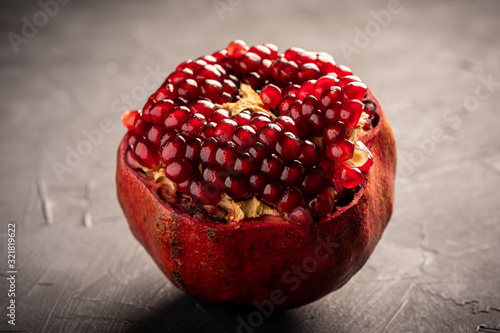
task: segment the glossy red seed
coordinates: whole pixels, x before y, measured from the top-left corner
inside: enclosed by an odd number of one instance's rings
[[[189,109],[190,109],[192,113],[200,114],[204,116],[205,118],[209,118],[212,114],[214,111],[215,107],[213,103],[209,101],[200,99],[201,100],[196,100],[190,103],[189,105]]]
[[[367,85],[361,82],[349,82],[351,83],[347,83],[343,88],[342,87],[344,100],[350,100],[354,99],[361,100],[365,96],[367,89]]]
[[[301,145],[300,151],[299,154],[298,159],[302,164],[308,168],[319,164],[321,157],[320,151],[317,145],[312,142],[308,140],[304,140]]]
[[[222,60],[223,58],[227,56],[227,49],[223,49],[213,53],[212,55],[216,60],[218,62]]]
[[[346,124],[350,128],[355,128],[362,114],[364,105],[361,101],[357,100],[349,100],[344,103],[340,111],[338,119]]]
[[[251,72],[256,71],[259,65],[262,60],[260,56],[255,53],[249,51],[244,54],[238,58],[237,57],[236,63],[239,68],[241,73],[243,74],[247,74]]]
[[[281,182],[286,185],[296,185],[301,183],[304,178],[305,174],[305,168],[302,163],[296,160],[293,160],[286,164],[280,176]]]
[[[270,151],[274,151],[277,143],[282,134],[282,128],[276,124],[270,123],[262,127],[258,133],[258,141],[265,145]]]
[[[296,134],[297,130],[296,129],[295,123],[291,117],[287,116],[280,116],[276,118],[275,118],[273,122],[278,125],[282,128],[283,132],[290,132]]]
[[[177,134],[177,130],[173,129],[168,129],[164,131],[161,137],[159,146],[162,146],[169,140]]]
[[[325,156],[327,157],[332,161],[339,163],[344,162],[353,157],[354,149],[354,143],[344,139],[340,141],[330,145],[326,145]]]
[[[260,131],[261,128],[267,124],[271,123],[271,121],[269,117],[262,116],[258,116],[252,118],[250,125],[256,132]]]
[[[279,210],[283,212],[288,213],[292,211],[296,208],[297,208],[300,203],[302,199],[302,194],[300,190],[295,187],[289,187],[284,190],[282,196],[276,205],[278,209]]]
[[[373,156],[369,150],[362,142],[358,141],[356,144],[357,148],[362,149],[365,151],[368,156],[368,158],[364,165],[358,167],[359,170],[362,171],[366,171],[370,169],[374,162],[373,157]]]
[[[237,95],[238,91],[238,87],[236,85],[232,80],[228,79],[224,79],[222,85],[222,92],[226,92],[227,93],[233,97]]]
[[[180,130],[183,135],[187,138],[198,136],[199,132],[202,130],[206,123],[205,117],[203,115],[199,114],[191,114],[191,116],[185,121]]]
[[[166,83],[161,87],[154,93],[154,99],[155,101],[159,101],[169,99],[171,100],[177,97],[174,86],[170,83]]]
[[[187,108],[188,104],[189,104],[187,100],[179,97],[172,100],[174,104],[178,107],[182,106],[186,106]]]
[[[248,151],[250,155],[254,158],[256,164],[259,166],[269,153],[269,150],[262,144],[260,142],[256,142]]]
[[[195,75],[195,79],[197,82],[201,82],[202,80],[211,79],[219,81],[222,77],[221,73],[217,70],[217,68],[212,65],[209,64],[204,66],[197,71]]]
[[[329,215],[333,211],[334,207],[335,195],[335,190],[331,187],[326,187],[319,193],[308,202],[308,206],[313,216],[318,217]]]
[[[308,124],[310,131],[313,136],[318,137],[322,135],[326,125],[324,113],[320,110],[315,110],[311,116],[310,115]]]
[[[149,116],[148,112],[147,112],[156,102],[152,96],[151,96],[146,103],[143,108],[141,113],[143,120],[150,122],[152,121]]]
[[[224,189],[224,182],[226,178],[229,174],[226,170],[216,166],[209,166],[204,168],[202,176],[205,182],[211,184],[212,184],[216,187],[222,192]]]
[[[313,113],[315,111],[318,109],[318,103],[319,105],[317,98],[313,96],[308,96],[303,99],[301,110],[301,121],[306,123]]]
[[[165,120],[168,115],[173,109],[175,107],[174,103],[170,100],[163,100],[156,103],[146,112],[149,116],[152,122],[160,124],[164,123]]]
[[[249,183],[250,187],[252,193],[256,195],[260,195],[264,189],[267,184],[267,182],[264,176],[259,172],[259,173],[251,175],[249,179]]]
[[[133,169],[139,169],[142,167],[141,166],[137,161],[135,157],[133,152],[133,148],[130,146],[128,146],[125,152],[124,159],[125,162],[127,166]]]
[[[215,101],[214,102],[221,105],[223,104],[232,102],[232,97],[230,94],[223,92],[215,99]]]
[[[261,195],[261,199],[265,202],[272,205],[272,204],[276,204],[281,199],[283,192],[283,185],[282,185],[278,183],[274,183],[270,184],[267,184],[262,191]]]
[[[304,227],[309,226],[313,223],[313,219],[309,210],[302,207],[297,207],[289,213],[288,217],[290,222],[298,225]]]
[[[136,117],[139,115],[138,111],[130,111],[126,110],[128,111],[123,112],[122,117],[122,122],[125,127],[130,131],[133,130]]]
[[[265,46],[270,50],[270,54],[269,59],[273,60],[274,59],[278,56],[278,47],[274,44],[270,43],[267,43],[263,45]]]
[[[325,120],[328,125],[334,122],[339,120],[340,111],[343,105],[341,102],[335,102],[333,103],[332,103],[324,110],[325,114]]]
[[[144,167],[151,169],[156,169],[159,165],[160,162],[156,150],[151,143],[142,137],[138,137],[137,140],[133,146],[133,151],[136,161]]]
[[[255,72],[251,72],[251,73],[244,75],[241,79],[242,82],[246,84],[251,86],[254,90],[256,90],[260,88],[263,82],[263,81],[260,76],[260,75]]]
[[[271,119],[271,115],[267,112],[262,111],[259,111],[251,113],[251,115],[252,119],[260,116],[267,117],[265,118]],[[247,111],[250,112],[250,110],[246,109],[248,110],[245,110],[245,112]]]
[[[207,98],[211,100],[215,100],[219,95],[222,91],[222,84],[219,82],[215,80],[208,79],[206,80],[201,81],[199,85],[200,91],[199,96]]]
[[[235,62],[235,58],[229,56],[224,58],[220,61],[221,66],[227,71],[233,72],[235,70],[236,66]]]
[[[317,60],[317,55],[315,52],[307,51],[302,51],[304,52],[299,52],[294,58],[294,59],[297,63],[299,66],[308,63],[315,62],[316,58]]]
[[[325,129],[323,133],[323,143],[326,145],[330,145],[338,142],[342,140],[346,137],[348,131],[348,127],[344,123],[340,121],[336,121],[331,124],[327,127]]]
[[[296,47],[292,47],[284,52],[284,56],[287,60],[291,60],[295,58],[297,54],[304,52],[305,52],[305,50],[301,48]]]
[[[244,178],[237,176],[228,176],[225,181],[224,185],[224,189],[227,194],[234,199],[243,199],[247,197],[250,193],[250,188],[248,182]]]
[[[162,136],[165,129],[163,125],[159,124],[154,124],[149,130],[147,134],[147,139],[156,147],[158,147],[160,143],[161,139]]]
[[[351,167],[346,163],[342,163],[336,167],[334,175],[334,181],[338,186],[339,184],[342,186],[349,189],[353,188],[361,184],[363,180],[363,174],[359,169],[355,167]]]
[[[279,111],[280,115],[285,116],[289,116],[290,112],[290,108],[291,104],[297,99],[293,96],[289,95],[283,98],[279,105]]]
[[[210,55],[205,55],[205,56],[198,58],[204,60],[208,63],[214,64],[218,61],[217,60],[214,56]]]
[[[134,145],[138,138],[142,136],[140,135],[139,135],[131,131],[126,134],[127,138],[127,145],[129,146]]]
[[[185,181],[180,183],[176,183],[176,191],[186,194],[189,194],[191,182],[190,178]]]
[[[193,72],[191,69],[185,68],[184,69],[178,70],[172,73],[167,77],[167,81],[172,83],[174,86],[181,82],[191,78],[193,77]]]
[[[272,61],[268,59],[263,59],[258,68],[256,72],[260,77],[263,82],[267,81],[267,80],[271,79],[271,71]]]
[[[299,188],[300,188],[303,194],[307,197],[315,195],[325,186],[325,172],[321,167],[317,166],[313,166],[306,174]]]
[[[282,82],[295,81],[297,75],[298,69],[297,65],[294,61],[290,61],[285,63],[280,67],[278,75],[278,80]]]
[[[227,119],[229,116],[229,111],[224,109],[216,109],[212,114],[209,119],[210,122],[214,122],[218,124],[220,122],[224,119]]]
[[[269,59],[269,58],[271,55],[271,50],[267,47],[264,45],[254,45],[256,46],[252,46],[248,51],[254,53],[258,55],[263,59]]]
[[[256,141],[257,137],[255,130],[250,126],[245,125],[240,127],[236,129],[233,135],[232,140],[236,145],[240,152],[245,152],[253,146]]]
[[[235,175],[239,175],[247,178],[251,176],[257,168],[257,165],[256,165],[254,160],[250,155],[249,153],[244,153],[239,156],[236,160],[234,167],[234,173]]]
[[[198,206],[202,206],[211,204],[212,205],[216,205],[220,200],[222,194],[220,190],[210,184],[205,183],[202,179],[196,179],[191,182],[189,192],[194,201]]]
[[[304,136],[308,134],[309,132],[307,121],[303,121],[302,116],[302,103],[300,100],[296,100],[290,105],[289,114],[289,115],[295,123],[297,131],[297,135],[300,136]]]
[[[184,99],[189,100],[193,99],[198,96],[198,91],[199,91],[197,82],[192,79],[188,79],[184,81],[179,82],[177,86],[177,92],[179,97]]]
[[[244,41],[240,40],[235,40],[231,42],[230,42],[227,48],[227,52],[228,56],[237,56],[249,49],[248,48],[247,44]]]
[[[335,61],[331,58],[327,58],[320,56],[318,56],[318,58],[315,63],[316,63],[322,75],[329,74],[334,74],[336,75],[337,70]]]
[[[289,86],[283,91],[283,96],[289,96],[287,95],[293,96],[297,96],[300,89],[300,85],[296,84],[293,84]]]
[[[218,123],[214,130],[214,136],[218,141],[223,143],[227,142],[231,140],[235,131],[238,126],[238,125],[234,120],[228,119],[223,119],[222,121]]]
[[[197,71],[200,68],[207,64],[207,62],[201,59],[198,59],[194,61],[190,59],[186,61],[177,66],[176,70],[180,70],[184,68],[186,68],[190,69],[193,73]]]
[[[279,139],[276,145],[276,151],[279,156],[284,160],[293,160],[298,158],[300,153],[301,145],[301,140],[294,134],[290,132],[285,132]]]
[[[214,136],[214,130],[217,124],[214,122],[208,122],[205,126],[200,134],[200,137],[204,140],[205,140]]]
[[[272,109],[277,107],[282,98],[282,94],[280,88],[273,84],[267,84],[262,90],[260,94],[261,99],[267,109]]]
[[[354,75],[346,75],[348,76],[341,77],[339,80],[338,86],[339,85],[342,89],[346,84],[353,82],[362,82],[360,78]]]
[[[176,183],[181,183],[187,180],[191,177],[193,172],[193,168],[189,162],[183,159],[184,160],[175,161],[168,164],[165,168],[165,176],[172,181]]]
[[[348,67],[344,65],[338,65],[340,66],[336,66],[336,68],[334,68],[335,73],[337,74],[339,78],[343,78],[341,77],[352,75],[352,70]]]
[[[215,156],[218,148],[219,144],[215,138],[211,137],[210,137],[206,139],[202,145],[200,152],[200,159],[203,165],[212,165],[216,164]]]
[[[283,168],[283,163],[281,159],[276,155],[275,154],[271,154],[264,158],[261,165],[261,171],[267,179],[271,181],[279,178],[282,172]]]
[[[238,152],[236,146],[233,142],[229,141],[221,144],[217,150],[215,155],[215,159],[218,165],[224,169],[231,174],[234,172],[234,167],[238,156]]]
[[[279,58],[275,60],[271,66],[270,71],[271,76],[274,80],[278,80],[281,67],[288,61],[283,58]]]
[[[165,120],[165,126],[167,129],[171,128],[175,128],[177,129],[181,127],[183,123],[187,120],[191,113],[190,112],[189,108],[188,108],[184,106],[179,106],[181,107],[175,107],[168,115]]]
[[[302,101],[308,96],[312,96],[314,92],[314,86],[316,82],[316,80],[309,80],[303,83],[302,83],[301,87],[298,92],[297,97],[298,99]]]
[[[332,87],[325,91],[322,95],[320,101],[322,111],[323,110],[324,110],[330,105],[333,103],[337,102],[341,102],[343,98],[342,92],[339,86],[333,86]]]
[[[140,117],[135,117],[134,126],[134,130],[133,128],[134,133],[138,134],[142,136],[145,136],[149,130],[151,124]]]
[[[198,166],[200,162],[200,154],[201,146],[202,142],[200,138],[192,138],[187,141],[186,145],[185,156],[186,160],[190,162],[194,167]]]
[[[314,96],[320,99],[325,91],[329,90],[330,88],[338,85],[338,81],[339,81],[336,75],[334,74],[330,74],[328,75],[322,76],[322,77],[318,79],[314,86]]]
[[[231,120],[235,121],[238,125],[239,126],[250,125],[251,117],[249,113],[246,113],[242,112],[240,113],[235,115],[230,118]]]
[[[172,162],[181,160],[185,157],[186,143],[185,139],[182,135],[178,134],[174,136],[162,146],[160,148],[160,158],[163,164],[167,165]]]
[[[320,71],[318,67],[318,66],[313,63],[306,63],[299,67],[297,74],[297,81],[298,83],[302,83],[308,80],[317,80],[320,75]]]

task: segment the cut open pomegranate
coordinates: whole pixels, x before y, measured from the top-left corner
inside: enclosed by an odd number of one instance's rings
[[[117,174],[118,198],[134,234],[148,250],[162,270],[179,288],[208,300],[246,304],[267,299],[273,290],[280,289],[287,298],[279,307],[295,307],[313,301],[342,286],[367,260],[389,220],[392,210],[396,153],[393,135],[381,106],[368,87],[345,66],[337,65],[330,55],[293,48],[279,54],[275,45],[266,44],[249,47],[242,41],[233,41],[227,48],[197,59],[183,62],[150,97],[142,110],[125,112],[122,119],[128,131],[119,148]],[[292,276],[285,276],[309,257],[316,261],[295,289]]]

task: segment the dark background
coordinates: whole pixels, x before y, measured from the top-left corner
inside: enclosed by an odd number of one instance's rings
[[[499,221],[500,151],[498,147],[500,124],[500,2],[491,0],[473,1],[420,1],[402,0],[387,20],[379,24],[375,13],[388,12],[390,1],[253,1],[247,0],[193,1],[72,1],[47,10],[35,1],[2,1],[0,5],[0,182],[1,240],[0,275],[0,329],[30,332],[108,332],[153,330],[171,332],[237,332],[238,317],[247,318],[249,310],[205,303],[180,292],[169,283],[131,234],[116,199],[114,178],[116,149],[125,131],[120,120],[121,110],[140,107],[162,79],[150,75],[157,70],[164,78],[179,62],[224,48],[232,39],[242,38],[250,45],[272,41],[282,50],[294,46],[332,53],[339,63],[346,64],[371,87],[383,105],[394,130],[398,146],[399,159],[394,216],[369,262],[344,288],[308,306],[275,314],[254,331],[260,332],[500,332],[500,226]],[[17,223],[16,327],[7,325],[6,236],[9,220]],[[97,130],[103,120],[113,124],[89,152],[58,178],[53,166],[65,162],[69,149],[75,149],[86,140],[83,132]],[[35,30],[25,27],[36,22]],[[227,10],[218,12],[215,4]]]

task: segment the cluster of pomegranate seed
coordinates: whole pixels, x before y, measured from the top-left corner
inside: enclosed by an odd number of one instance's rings
[[[363,182],[364,174],[371,166],[374,160],[369,151],[360,141],[356,141],[356,131],[370,130],[378,121],[374,103],[364,98],[368,87],[346,67],[337,65],[331,55],[292,48],[279,55],[276,45],[266,44],[249,47],[242,41],[232,41],[226,49],[180,64],[156,92],[152,94],[142,110],[124,113],[123,122],[129,131],[125,160],[130,167],[138,169],[163,170],[165,176],[176,185],[176,190],[184,199],[189,197],[196,209],[219,221],[224,215],[217,206],[225,196],[237,201],[255,196],[266,204],[287,215],[289,220],[298,224],[307,225],[349,203]]]

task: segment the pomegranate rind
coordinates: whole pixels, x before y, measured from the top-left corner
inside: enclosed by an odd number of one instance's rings
[[[200,220],[178,212],[158,196],[158,184],[128,167],[124,161],[126,142],[125,137],[119,146],[116,177],[118,199],[133,233],[171,282],[183,291],[208,301],[249,305],[267,300],[273,302],[275,308],[295,308],[312,302],[343,286],[368,260],[389,221],[393,209],[396,150],[393,133],[380,104],[369,89],[367,99],[374,101],[380,120],[376,127],[359,138],[371,150],[375,162],[367,173],[361,189],[349,205],[307,227],[297,225],[277,216],[264,216],[221,224]]]

